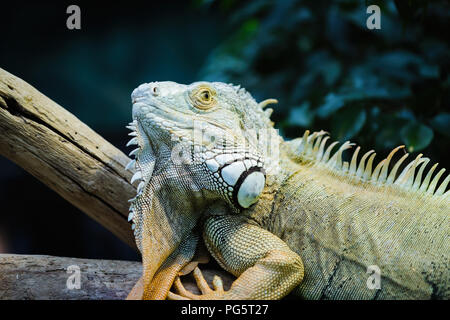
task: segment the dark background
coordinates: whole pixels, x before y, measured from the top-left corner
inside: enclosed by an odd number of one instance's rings
[[[248,89],[256,99],[277,98],[280,102],[272,116],[281,132],[287,138],[300,137],[305,129],[329,131],[334,139],[342,141],[349,139],[362,145],[362,151],[377,150],[379,162],[395,145],[404,144],[414,157],[419,151],[448,168],[450,112],[450,70],[449,47],[450,13],[448,1],[298,1],[239,1],[235,0],[207,1],[187,1],[65,2],[7,2],[1,4],[0,67],[23,79],[67,109],[120,149],[126,152],[127,130],[125,126],[131,119],[130,92],[142,82],[169,80],[185,83],[201,80],[232,82]],[[9,160],[0,157],[0,252],[114,259],[139,259],[138,255],[110,233]],[[366,25],[366,6],[377,3],[381,8],[381,30],[367,30]],[[81,30],[67,30],[66,25],[66,7],[77,3],[81,8]]]

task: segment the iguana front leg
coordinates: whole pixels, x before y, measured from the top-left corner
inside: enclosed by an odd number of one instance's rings
[[[245,217],[225,215],[226,216],[211,216],[205,221],[203,235],[207,247],[212,255],[224,269],[238,277],[233,283],[229,291],[222,291],[218,282],[214,285],[220,289],[213,291],[201,290],[205,294],[194,296],[181,290],[180,295],[186,298],[211,299],[280,299],[286,295],[302,281],[304,273],[304,268],[300,256],[291,250],[286,243],[273,234],[248,221]],[[175,294],[170,294],[169,298],[176,298]]]
[[[144,279],[146,275],[146,271],[144,267],[143,275],[136,284],[128,295],[127,300],[139,300],[143,299],[154,300],[164,300],[168,294],[169,290],[179,273],[193,258],[196,248],[198,240],[198,236],[192,232],[187,238],[183,240],[177,248],[164,262],[152,278],[151,282],[146,287]]]

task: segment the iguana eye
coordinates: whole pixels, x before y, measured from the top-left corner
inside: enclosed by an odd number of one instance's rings
[[[215,95],[215,91],[211,88],[203,85],[193,90],[190,96],[192,102],[194,106],[195,107],[202,110],[206,110],[211,108],[216,104]]]
[[[201,95],[204,100],[209,101],[210,99],[210,94],[208,90],[205,90],[201,92]]]

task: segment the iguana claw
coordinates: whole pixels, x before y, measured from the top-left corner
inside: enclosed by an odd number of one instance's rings
[[[210,288],[202,273],[198,267],[196,267],[193,272],[196,283],[202,294],[201,295],[197,295],[190,292],[184,287],[179,277],[177,277],[174,283],[174,286],[178,294],[172,293],[174,292],[169,292],[167,296],[169,300],[213,300],[222,299],[225,292],[223,288],[223,284],[222,280],[219,276],[215,275],[212,282],[213,289]]]

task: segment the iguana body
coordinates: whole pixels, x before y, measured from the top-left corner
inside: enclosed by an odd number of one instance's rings
[[[421,299],[449,297],[450,271],[448,250],[449,242],[448,198],[436,199],[429,195],[414,194],[397,186],[384,186],[348,177],[344,174],[335,174],[321,163],[307,164],[292,162],[285,165],[289,170],[289,176],[280,187],[275,199],[272,212],[268,215],[258,211],[250,214],[264,228],[278,236],[302,257],[305,268],[305,276],[297,291],[303,298],[350,299]],[[369,276],[366,269],[372,265],[378,266],[381,271],[381,290],[369,290],[366,283]]]
[[[318,132],[286,143],[276,132],[269,118],[271,110],[262,110],[272,99],[257,104],[244,89],[221,83],[195,83],[187,86],[169,82],[143,84],[133,92],[132,144],[137,144],[136,161],[130,164],[138,170],[135,178],[142,181],[130,208],[135,227],[136,240],[143,257],[144,271],[142,280],[131,295],[146,298],[253,299],[279,299],[293,290],[303,298],[356,299],[373,299],[450,298],[449,249],[449,192],[445,193],[449,176],[437,187],[442,170],[431,179],[435,166],[428,172],[423,171],[429,160],[418,157],[400,172],[399,167],[406,156],[397,161],[392,160],[393,153],[375,167],[371,152],[358,159],[358,147],[349,163],[342,161],[342,152],[352,145],[346,141],[337,152],[331,153],[333,144],[326,148],[325,132]],[[186,292],[177,278],[175,284],[180,296],[168,292],[178,272],[191,261],[200,233],[209,251],[222,267],[238,277],[228,291],[223,291],[219,278],[214,281],[215,290],[208,289],[197,268],[194,274],[204,295],[196,296]],[[369,289],[367,268],[374,266],[381,271],[381,289]]]

